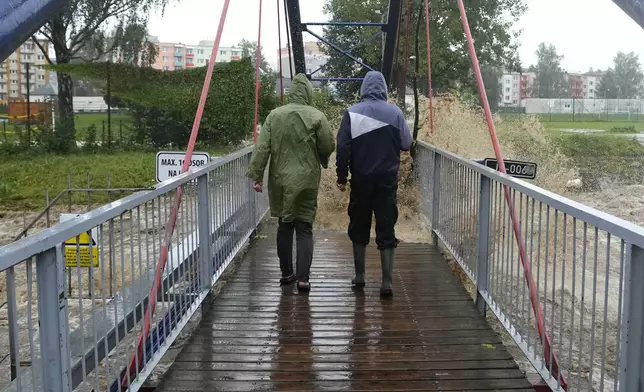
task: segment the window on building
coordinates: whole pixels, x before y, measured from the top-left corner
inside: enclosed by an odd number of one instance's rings
[[[162,60],[163,62],[167,62],[169,60],[168,56],[162,56]]]
[[[11,74],[16,74],[17,72],[17,70],[12,69],[11,72]]]
[[[505,90],[506,92],[510,92],[510,88],[506,88]]]
[[[12,59],[11,62],[12,64],[16,64],[16,60],[14,59]]]
[[[17,91],[15,90],[11,90],[11,93],[15,95],[16,93],[17,95]]]
[[[198,65],[199,64],[203,64],[204,63],[204,59],[201,59],[201,58],[197,60]]]
[[[202,54],[205,52],[201,49],[198,49],[197,52],[197,54]]]
[[[508,101],[510,100],[510,96],[505,96],[505,100]]]
[[[225,55],[223,56],[227,55],[227,52],[223,50],[221,52],[220,50],[220,55]]]
[[[513,100],[513,104],[517,104],[519,102],[517,100]]]
[[[38,75],[38,80],[45,80],[45,76],[43,75]]]
[[[189,48],[187,50],[186,48],[186,53],[188,54],[192,54],[193,52],[193,50]]]
[[[508,85],[510,84],[510,80],[508,78],[506,81],[507,86]]]
[[[162,52],[168,52],[168,47],[162,47]]]
[[[13,84],[17,84],[18,82],[18,80],[16,79],[12,79],[11,82]]]
[[[594,93],[594,89],[590,89],[589,91],[590,93]]]
[[[169,69],[169,67],[167,66],[163,66],[163,70],[166,71],[170,70]]]

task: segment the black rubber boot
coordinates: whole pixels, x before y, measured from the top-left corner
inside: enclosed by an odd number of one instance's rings
[[[393,297],[392,281],[392,277],[394,258],[394,248],[389,249],[381,250],[381,257],[382,279],[382,284],[380,290],[380,297]]]
[[[365,266],[366,250],[366,246],[354,243],[353,246],[353,252],[355,271],[355,276],[352,281],[352,285],[357,288],[363,288],[365,285]]]

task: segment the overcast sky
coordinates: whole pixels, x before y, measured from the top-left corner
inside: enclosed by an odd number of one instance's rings
[[[644,62],[644,31],[610,0],[526,0],[529,10],[515,27],[523,29],[520,41],[521,46],[519,52],[523,65],[527,66],[536,62],[535,50],[540,42],[553,43],[557,48],[559,53],[565,56],[562,66],[568,71],[587,71],[590,67],[604,69],[612,65],[613,57],[617,51],[636,52]],[[223,0],[182,0],[175,5],[169,6],[162,17],[159,12],[151,16],[149,26],[150,34],[158,36],[161,41],[195,44],[200,40],[214,39],[222,7]],[[258,0],[233,0],[230,6],[222,40],[222,46],[230,46],[237,43],[243,38],[255,41],[257,37]],[[277,0],[264,0],[262,31],[262,42],[268,62],[276,63],[278,43],[277,32]],[[302,21],[324,21],[325,17],[322,12],[324,0],[300,0]],[[282,26],[283,47],[285,44],[285,32]],[[314,40],[311,36],[305,33],[305,39]]]

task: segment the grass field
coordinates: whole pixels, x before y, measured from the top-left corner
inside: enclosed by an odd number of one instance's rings
[[[4,157],[0,157],[0,210],[26,210],[41,209],[45,206],[45,192],[47,188],[52,198],[61,191],[66,188],[69,174],[71,174],[72,186],[76,188],[87,188],[89,174],[92,188],[106,188],[109,174],[112,188],[134,188],[151,186],[155,184],[155,152],[122,152],[106,154],[85,154],[81,153],[67,156],[53,155],[31,155]],[[224,149],[206,149],[212,156],[225,154],[229,151]],[[106,195],[92,195],[93,204],[106,201]]]
[[[87,129],[93,125],[96,127],[96,134],[97,140],[101,140],[104,131],[106,138],[107,132],[106,128],[108,118],[107,113],[80,113],[75,115],[76,138],[81,141],[85,140],[87,136]],[[112,139],[116,141],[121,137],[125,138],[129,137],[130,133],[131,117],[126,113],[112,113],[111,118]],[[8,141],[14,141],[17,139],[16,126],[12,123],[4,123],[0,125],[0,142],[6,139]],[[34,125],[32,130],[35,135],[38,131],[38,127]]]

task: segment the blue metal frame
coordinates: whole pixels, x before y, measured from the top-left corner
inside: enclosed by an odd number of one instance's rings
[[[380,32],[376,32],[371,36],[367,39],[354,46],[346,51],[347,53],[351,53],[352,51],[365,44],[371,41],[377,37],[381,35],[381,33]],[[318,68],[307,75],[310,78],[316,73],[320,71],[323,67]],[[362,80],[362,78],[359,79]]]
[[[310,73],[306,72],[303,44],[301,37],[302,32],[307,32],[317,39],[361,66],[371,71],[376,70],[351,54],[353,50],[381,35],[384,41],[381,65],[381,70],[389,86],[393,65],[393,59],[395,55],[395,49],[397,42],[397,33],[401,4],[401,0],[389,0],[388,16],[386,22],[357,21],[307,22],[301,22],[299,0],[284,0],[288,6],[288,20],[291,31],[296,72],[306,74],[311,81],[360,81],[364,78],[347,77],[325,78],[313,78],[313,75],[320,71],[322,66]],[[366,40],[348,50],[342,48],[310,30],[308,26],[335,26],[358,27],[378,27],[379,31]]]
[[[382,27],[386,26],[386,23],[378,22],[308,22],[304,23],[303,21],[302,25],[304,26],[308,25],[317,26],[323,26],[332,25],[343,26],[364,27]]]
[[[302,26],[307,32],[320,41],[326,44],[338,52],[348,57],[358,64],[370,70],[370,71],[374,71],[374,69],[349,53],[349,51],[343,50],[336,45],[329,41],[323,37],[307,29],[306,30],[306,26]]]

